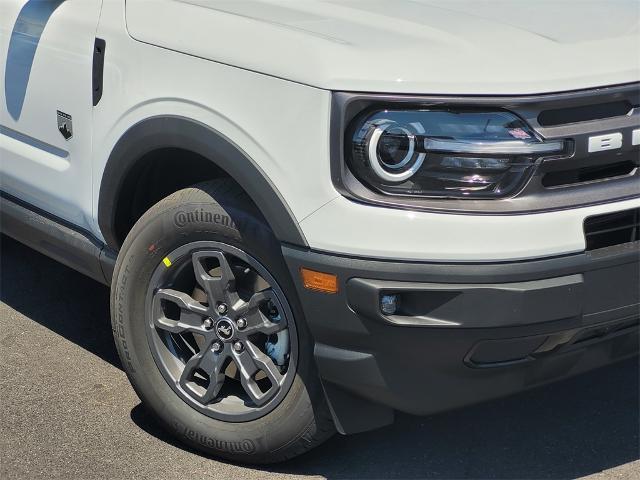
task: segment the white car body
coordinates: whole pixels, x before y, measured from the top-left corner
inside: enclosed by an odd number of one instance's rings
[[[640,292],[640,9],[637,0],[560,1],[292,0],[0,0],[0,231],[111,287],[111,314],[115,342],[125,370],[141,399],[177,438],[209,454],[251,463],[286,460],[311,448],[335,432],[356,433],[392,423],[396,411],[427,415],[511,394],[621,360],[638,353]]]
[[[329,171],[329,126],[331,90],[450,95],[473,94],[528,95],[627,83],[640,80],[637,2],[554,2],[540,8],[529,2],[479,4],[475,2],[271,2],[253,1],[231,2],[152,0],[67,0],[56,10],[44,29],[31,71],[22,114],[17,120],[8,113],[6,98],[0,103],[1,125],[69,153],[64,159],[2,134],[2,190],[102,237],[96,214],[101,179],[107,159],[119,138],[134,124],[157,115],[185,116],[207,125],[239,146],[260,168],[284,198],[311,248],[356,255],[396,259],[466,261],[513,260],[583,251],[582,222],[587,216],[639,206],[639,199],[546,213],[508,216],[462,215],[406,211],[362,205],[344,198],[333,188]],[[89,83],[91,39],[95,35],[107,40],[108,50],[104,74],[104,97],[98,109],[81,106],[75,93]],[[0,58],[6,58],[13,25],[25,0],[4,0],[0,31],[3,40]],[[73,112],[74,138],[68,143],[56,130],[55,110]],[[6,62],[2,61],[0,75],[4,82]]]

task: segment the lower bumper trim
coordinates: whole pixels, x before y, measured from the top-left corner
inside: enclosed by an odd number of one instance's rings
[[[339,428],[346,433],[361,431],[369,425],[373,428],[391,420],[394,411],[426,415],[512,394],[622,360],[638,353],[640,306],[640,256],[636,242],[573,256],[499,264],[441,264],[390,262],[347,258],[283,247],[285,259],[297,289],[307,324],[316,343],[315,357],[321,378]],[[338,293],[329,295],[304,289],[299,280],[299,268],[304,267],[334,274],[339,278]],[[381,294],[399,295],[399,310],[393,315],[382,315],[380,305]]]

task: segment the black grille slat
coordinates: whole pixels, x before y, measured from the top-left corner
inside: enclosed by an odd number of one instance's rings
[[[549,172],[544,175],[541,180],[543,187],[550,188],[582,184],[597,181],[602,181],[620,178],[634,174],[638,166],[638,162],[634,160],[629,160],[625,161],[615,161],[611,163],[600,165],[574,166],[565,170],[561,170]]]
[[[587,251],[599,249],[621,244],[640,241],[640,208],[590,217],[585,220],[584,225],[584,229]]]
[[[555,126],[603,119],[627,115],[634,106],[628,101],[624,100],[614,102],[594,104],[567,108],[548,110],[541,112],[538,117],[538,121],[541,126]]]

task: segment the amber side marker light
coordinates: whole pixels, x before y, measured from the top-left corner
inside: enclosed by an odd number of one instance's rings
[[[338,292],[338,287],[337,276],[333,274],[325,273],[312,270],[303,267],[300,270],[304,287],[308,289],[331,294],[334,294]]]

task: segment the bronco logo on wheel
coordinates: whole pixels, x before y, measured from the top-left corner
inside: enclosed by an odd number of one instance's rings
[[[219,338],[224,341],[231,339],[233,332],[233,327],[230,321],[226,319],[221,319],[218,323],[216,327],[216,332]]]

